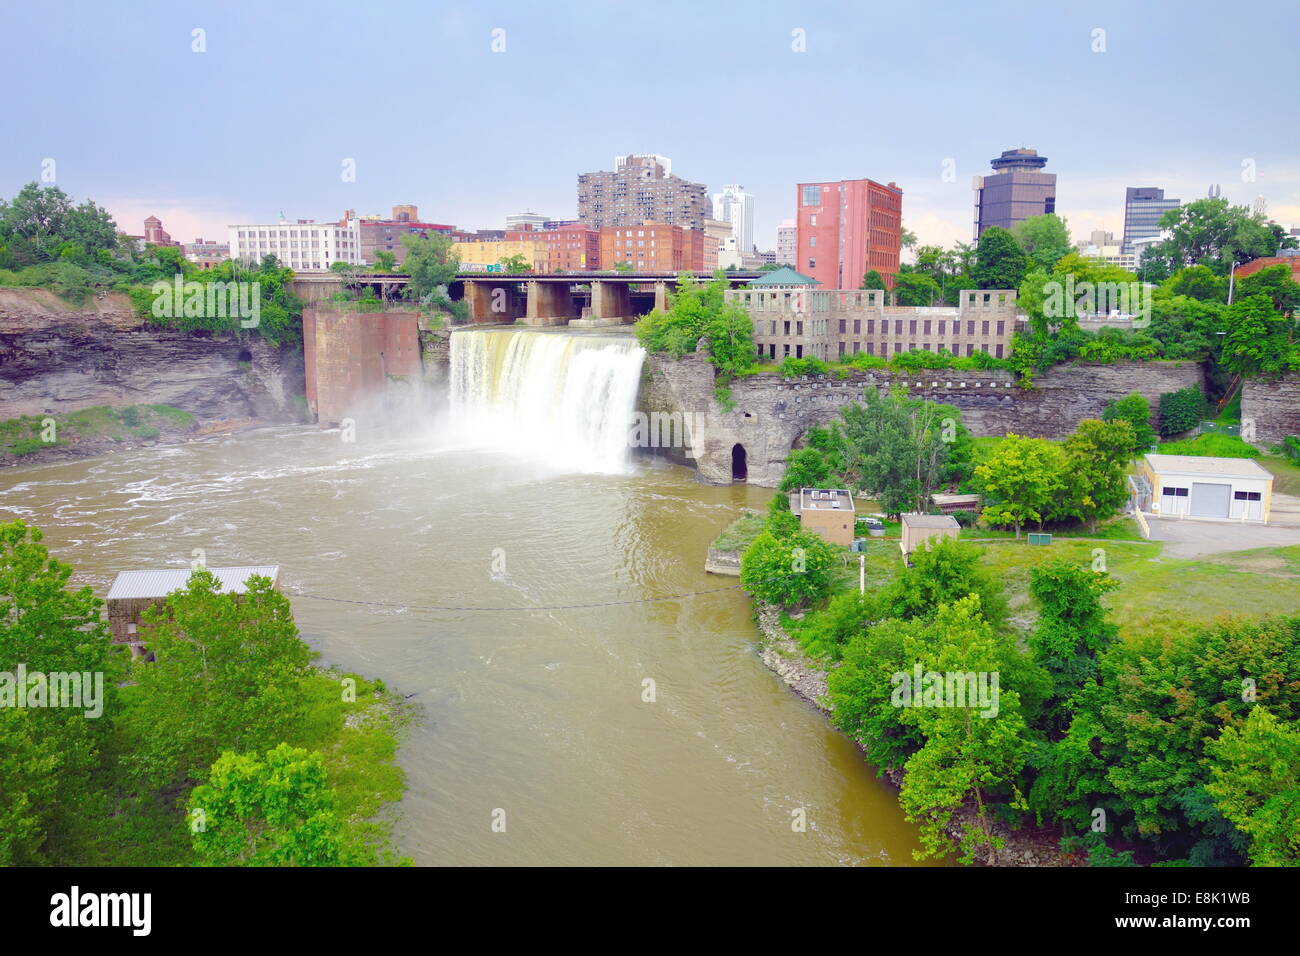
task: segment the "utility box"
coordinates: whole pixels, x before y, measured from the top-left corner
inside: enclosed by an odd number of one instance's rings
[[[1028,533],[1028,545],[1050,545],[1052,541],[1052,534],[1048,533]]]

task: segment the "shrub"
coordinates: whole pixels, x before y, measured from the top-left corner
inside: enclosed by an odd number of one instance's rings
[[[814,357],[805,357],[799,358],[787,356],[781,363],[778,369],[783,378],[793,378],[805,375],[825,374],[829,368],[827,363]]]
[[[1205,414],[1206,406],[1205,397],[1198,386],[1191,386],[1177,391],[1164,393],[1160,397],[1159,407],[1160,435],[1164,437],[1183,433],[1196,426]]]
[[[786,607],[803,606],[824,596],[829,587],[831,571],[835,560],[833,549],[817,535],[802,531],[795,531],[787,536],[777,537],[768,530],[756,537],[743,554],[741,566],[741,585],[759,599]]]

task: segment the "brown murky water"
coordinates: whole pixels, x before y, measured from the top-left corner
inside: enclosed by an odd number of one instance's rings
[[[92,461],[27,467],[0,472],[0,518],[21,517],[43,528],[48,545],[104,593],[116,570],[188,565],[193,548],[203,548],[209,565],[279,564],[301,630],[326,663],[382,678],[422,707],[399,752],[409,785],[395,837],[418,864],[911,864],[916,833],[855,748],[762,666],[752,649],[757,636],[747,599],[737,590],[650,603],[646,599],[733,584],[701,571],[706,545],[745,506],[763,507],[770,491],[698,485],[690,471],[641,459],[626,475],[566,475],[539,471],[524,459],[445,444],[436,437],[343,442],[336,431],[276,429],[184,445],[135,450]],[[438,611],[367,607],[322,601],[306,594],[413,605],[496,607],[514,610]],[[792,810],[806,809],[807,832],[792,832]],[[609,607],[536,610],[528,608],[627,601]],[[654,680],[657,702],[642,702],[644,679]],[[496,809],[505,810],[506,832],[490,829]]]

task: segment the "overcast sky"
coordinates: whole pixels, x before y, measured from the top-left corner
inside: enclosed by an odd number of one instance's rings
[[[337,219],[344,209],[386,213],[394,203],[418,203],[422,219],[470,228],[501,228],[505,215],[529,209],[562,219],[576,215],[576,174],[611,167],[614,155],[637,151],[669,156],[677,174],[711,188],[739,182],[756,195],[756,243],[772,249],[777,225],[794,214],[795,183],[867,177],[903,187],[903,220],[923,241],[947,244],[972,237],[972,179],[1004,148],[1035,147],[1058,176],[1057,209],[1078,239],[1097,228],[1121,231],[1124,186],[1155,185],[1184,200],[1203,196],[1212,182],[1238,204],[1263,196],[1273,219],[1300,226],[1300,126],[1297,122],[1299,2],[1266,0],[1235,6],[1215,2],[1139,3],[715,2],[382,2],[42,2],[0,9],[4,103],[0,115],[0,194],[8,197],[51,166],[64,191],[105,204],[125,231],[139,234],[145,215],[157,214],[174,239],[225,238],[227,224],[291,218]],[[343,181],[344,161],[355,160],[355,182]]]

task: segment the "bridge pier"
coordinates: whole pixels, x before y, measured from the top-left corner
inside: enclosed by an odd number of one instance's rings
[[[565,283],[543,283],[533,279],[527,283],[527,298],[525,316],[522,320],[523,324],[544,326],[551,325],[565,325],[578,316],[573,297],[571,284]]]
[[[513,291],[513,283],[493,282],[467,278],[464,282],[464,299],[469,305],[469,316],[472,323],[482,324],[493,323],[511,323],[520,318],[520,310]]]
[[[654,289],[655,298],[654,303],[654,309],[666,312],[669,306],[668,302],[667,285],[665,281],[660,280],[655,282]]]
[[[633,319],[630,297],[629,285],[625,282],[612,282],[593,279],[591,283],[591,318],[611,323],[619,323]]]

